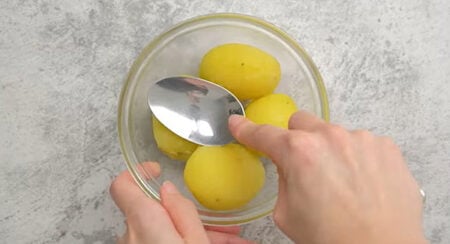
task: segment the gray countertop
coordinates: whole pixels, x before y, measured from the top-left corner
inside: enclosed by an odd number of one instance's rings
[[[160,0],[116,1],[39,1],[0,1],[0,243],[111,243],[124,229],[123,218],[109,197],[108,187],[113,177],[125,168],[119,147],[116,124],[118,96],[130,65],[143,47],[158,34],[180,21],[202,14],[217,12],[238,12],[260,17],[282,28],[302,44],[312,57],[322,74],[328,91],[332,121],[353,128],[367,128],[377,133],[391,136],[401,146],[412,172],[428,194],[424,215],[424,224],[427,236],[432,243],[450,244],[450,0],[346,1],[323,0],[319,1],[206,1]],[[274,226],[270,218],[264,218],[244,226],[243,235],[263,243],[290,243]]]

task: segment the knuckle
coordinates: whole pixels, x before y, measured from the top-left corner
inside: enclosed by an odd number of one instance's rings
[[[254,132],[255,134],[259,134],[260,133],[271,129],[272,127],[271,125],[265,124],[261,124],[263,125],[259,125]]]
[[[126,208],[124,213],[127,217],[127,221],[130,221],[130,224],[142,226],[145,226],[149,218],[157,217],[162,216],[166,214],[165,209],[157,202],[153,200],[149,201],[145,201],[141,198],[137,198]]]
[[[145,214],[140,213],[136,211],[129,211],[126,216],[127,227],[134,235],[138,235],[147,229],[144,227],[148,226],[148,216]]]
[[[363,138],[369,138],[373,137],[373,134],[367,130],[356,130],[352,133],[358,137]]]
[[[288,208],[289,210],[288,204],[284,204],[280,205],[276,205],[272,217],[274,222],[278,228],[284,231],[285,233],[288,229],[292,228],[297,229],[293,226],[290,225],[295,222],[295,217],[288,213],[289,212]]]
[[[387,136],[381,136],[380,139],[384,145],[393,145],[395,144],[392,138]]]
[[[365,144],[369,143],[371,144],[375,141],[375,137],[376,138],[374,134],[367,130],[355,130],[352,134],[356,140],[357,142],[361,143],[365,143]]]
[[[262,133],[270,128],[270,125],[264,124],[260,125],[256,125],[249,130],[248,130],[244,133],[238,134],[238,137],[241,138],[253,138]],[[242,135],[243,134],[245,135]]]
[[[285,140],[287,143],[287,145],[288,149],[293,150],[297,150],[306,146],[307,146],[309,140],[306,135],[302,135],[302,133],[291,133],[284,136],[286,137]]]
[[[296,123],[300,120],[299,115],[300,117],[301,113],[302,112],[298,111],[296,112],[289,117],[288,124],[291,125]]]
[[[400,149],[391,137],[384,136],[380,137],[380,138],[382,145],[390,150],[396,151],[400,151]]]
[[[295,150],[302,147],[303,145],[303,144],[298,135],[299,134],[289,134],[285,136],[285,140],[287,144],[288,149],[293,150]]]
[[[119,179],[117,176],[111,183],[109,187],[110,196],[111,195],[113,196],[115,193],[119,183]]]
[[[191,201],[186,198],[183,197],[182,201],[180,201],[180,205],[181,204],[185,205],[186,209],[190,210],[191,211],[197,211],[197,208],[195,204]]]
[[[163,199],[164,204],[162,204],[172,209],[173,208],[177,208],[177,206],[181,207],[181,206],[187,211],[197,211],[197,206],[192,201],[185,197],[180,193],[169,197],[172,199],[167,199],[165,202]]]
[[[110,185],[109,190],[110,193],[113,197],[115,192],[116,193],[121,187],[119,186],[124,184],[124,181],[126,181],[129,173],[128,171],[122,171],[121,173],[114,178]]]
[[[312,152],[313,154],[319,150],[320,150],[320,142],[317,136],[311,133],[303,132],[298,132],[296,133],[291,133],[287,134],[286,138],[288,150],[290,151],[297,152],[301,151],[302,152]],[[303,149],[308,149],[306,150]]]
[[[345,128],[339,125],[327,125],[325,131],[326,135],[331,137],[334,139],[342,140],[347,138],[349,133],[348,132]]]
[[[142,222],[140,214],[137,207],[127,206],[124,210],[124,212],[123,212],[126,217],[128,223],[133,226],[138,224]]]
[[[282,228],[284,225],[284,220],[283,216],[281,212],[276,210],[276,212],[275,210],[272,217],[274,222],[277,226],[278,226]]]

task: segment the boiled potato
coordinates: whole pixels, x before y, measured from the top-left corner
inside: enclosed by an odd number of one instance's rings
[[[250,120],[258,124],[267,124],[277,126],[283,128],[288,128],[289,117],[298,110],[294,100],[287,95],[283,94],[271,94],[260,98],[249,103],[245,110],[246,117]]]
[[[223,146],[204,146],[198,147],[188,160],[185,167],[184,178],[186,185],[200,203],[207,208],[214,210],[227,210],[239,208],[245,205],[255,197],[263,186],[265,178],[265,170],[260,160],[241,145],[237,144],[230,144]]]
[[[202,59],[200,66],[199,76],[204,79],[211,81],[226,88],[234,94],[239,100],[254,99],[272,93],[279,83],[281,74],[279,62],[271,55],[255,47],[244,44],[231,43],[218,46],[210,50]]]
[[[154,138],[156,142],[159,149],[168,156],[173,159],[179,160],[186,161],[193,152],[194,152],[198,145],[187,140],[177,135],[171,131],[162,124],[154,117],[152,118],[153,132]]]

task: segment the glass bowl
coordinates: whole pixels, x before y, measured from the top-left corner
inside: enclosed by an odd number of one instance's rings
[[[245,43],[259,48],[275,57],[280,63],[282,75],[280,83],[275,92],[279,92],[287,94],[294,98],[299,108],[315,114],[327,120],[329,116],[326,92],[319,72],[306,52],[291,38],[285,33],[276,27],[264,21],[250,16],[235,14],[214,14],[194,18],[183,22],[173,27],[156,38],[145,47],[132,66],[121,93],[119,104],[118,122],[120,142],[121,147],[128,169],[142,190],[148,195],[159,201],[159,190],[162,183],[166,180],[172,181],[182,193],[196,204],[202,221],[207,225],[232,225],[245,223],[267,215],[273,210],[277,195],[277,175],[275,166],[268,160],[264,161],[266,176],[265,184],[258,196],[245,206],[239,209],[228,211],[215,211],[204,208],[194,198],[184,184],[183,175],[184,163],[169,158],[159,151],[153,138],[152,131],[151,112],[147,103],[147,92],[153,83],[168,76],[185,75],[198,76],[198,69],[202,56],[209,50],[218,45],[226,43]],[[153,177],[140,166],[140,162],[157,161],[161,166],[161,176]]]

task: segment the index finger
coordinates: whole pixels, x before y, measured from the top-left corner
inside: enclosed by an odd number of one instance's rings
[[[288,131],[284,129],[277,127],[269,125],[258,125],[243,117],[238,115],[232,115],[229,119],[229,125],[230,131],[234,138],[241,143],[259,151],[265,154],[275,161],[281,158],[282,149],[282,145],[284,145],[286,141]]]
[[[148,196],[139,188],[129,172],[125,171],[118,175],[111,184],[110,189],[110,194],[114,201],[121,211],[123,213],[126,215],[133,206],[133,202],[140,198],[148,198]],[[159,164],[151,162],[147,162],[140,165],[141,170],[153,175],[155,177],[159,175],[160,171]]]

